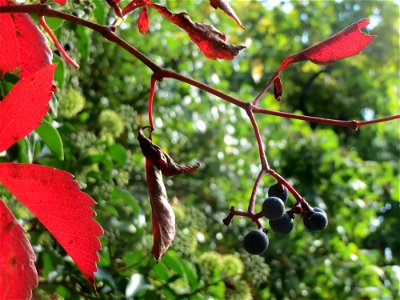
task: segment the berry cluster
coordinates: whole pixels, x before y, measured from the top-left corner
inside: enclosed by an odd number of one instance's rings
[[[293,220],[296,214],[301,214],[303,219],[304,226],[311,231],[315,231],[322,230],[328,226],[328,218],[326,213],[321,209],[316,207],[312,208],[307,205],[300,203],[285,212],[285,204],[288,199],[288,191],[286,187],[279,183],[276,183],[269,188],[267,197],[263,203],[261,213],[257,214],[268,219],[269,221],[269,226],[273,232],[280,234],[289,234],[292,230],[294,226]],[[269,244],[269,240],[267,235],[268,231],[264,229],[250,231],[245,237],[243,242],[244,248],[251,254],[263,254],[267,249]]]

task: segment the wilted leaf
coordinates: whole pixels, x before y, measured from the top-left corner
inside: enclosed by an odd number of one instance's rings
[[[186,31],[192,41],[197,44],[197,45],[205,56],[211,59],[232,59],[246,46],[238,45],[229,45],[225,43],[226,39],[226,36],[211,25],[203,23],[193,22],[187,13],[180,13],[174,14],[165,7],[160,5],[149,3],[148,6],[156,9],[161,14],[167,18],[173,23],[177,25],[181,28]]]
[[[152,254],[158,263],[167,250],[175,236],[175,216],[171,206],[170,206],[166,192],[161,171],[154,166],[147,158],[146,161],[146,173],[148,186],[148,190],[152,209],[153,242]]]
[[[49,47],[48,41],[28,14],[16,13],[9,13],[5,14],[0,14],[0,27],[1,31],[0,38],[0,76],[7,72],[14,72],[19,67],[21,78],[50,64],[52,59],[52,52]],[[11,0],[0,0],[0,6],[11,5],[16,4]]]
[[[0,152],[2,152],[27,135],[37,127],[39,126],[41,121],[46,114],[49,108],[48,104],[51,99],[52,94],[51,89],[56,65],[50,65],[38,71],[21,78],[15,85],[5,98],[0,103]]]
[[[200,165],[201,164],[197,164],[193,166],[189,166],[183,165],[177,163],[167,154],[163,150],[144,135],[143,130],[144,128],[139,129],[138,137],[139,143],[143,153],[148,160],[155,166],[162,171],[162,174],[166,176],[171,176],[183,173],[195,172]]]
[[[38,275],[35,266],[36,257],[32,248],[25,234],[23,229],[1,199],[0,200],[0,299],[30,299],[32,295],[32,289],[38,285]]]
[[[92,285],[94,282],[94,273],[97,270],[96,263],[99,259],[97,252],[101,247],[98,237],[103,234],[102,227],[94,221],[95,212],[90,208],[96,203],[93,199],[85,193],[79,190],[78,184],[72,180],[73,176],[67,172],[44,166],[29,164],[5,163],[0,163],[0,182],[22,203],[29,209],[50,232],[57,240],[71,257],[88,280]]]
[[[244,28],[240,20],[230,5],[228,1],[224,0],[209,0],[212,7],[216,8],[215,9],[219,8],[222,10],[229,16],[236,21],[236,22],[240,27]]]
[[[147,7],[144,7],[142,10],[138,20],[138,25],[139,31],[143,34],[147,32],[149,28],[149,18],[147,10]]]
[[[276,100],[280,102],[281,101],[281,97],[283,92],[283,86],[281,81],[279,77],[276,77],[274,81],[274,95]]]

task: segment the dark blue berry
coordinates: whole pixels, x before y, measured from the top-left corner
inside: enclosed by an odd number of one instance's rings
[[[327,215],[322,209],[318,208],[314,208],[312,212],[308,212],[304,213],[303,218],[303,222],[305,226],[308,230],[313,231],[322,230],[326,228],[328,224],[328,220]]]
[[[284,214],[280,219],[276,220],[270,220],[269,223],[270,227],[272,230],[273,231],[280,234],[287,234],[291,232],[293,228],[293,219],[286,213],[284,213]]]
[[[277,183],[269,187],[268,192],[268,197],[276,197],[280,198],[283,202],[286,202],[288,198],[288,192],[287,188],[279,183]]]
[[[281,218],[285,212],[285,209],[283,201],[279,198],[275,197],[269,197],[263,202],[262,207],[262,211],[264,215],[264,216],[270,220],[277,220]]]
[[[253,230],[248,233],[244,238],[243,244],[246,251],[251,254],[258,255],[262,254],[263,253],[267,250],[269,244],[269,240],[266,233],[261,230]]]

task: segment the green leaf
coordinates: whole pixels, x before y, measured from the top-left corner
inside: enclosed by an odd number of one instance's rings
[[[163,282],[167,282],[169,278],[168,269],[164,263],[162,262],[159,263],[154,265],[153,268],[154,273],[155,277],[159,279]]]
[[[126,164],[127,158],[127,153],[125,149],[122,145],[118,144],[113,144],[110,148],[109,146],[108,152],[113,161],[116,161],[120,167],[122,167]]]
[[[76,29],[77,36],[79,40],[78,46],[81,56],[81,60],[86,62],[89,56],[89,35],[85,27],[81,26],[78,26]]]
[[[137,216],[141,213],[141,209],[139,205],[138,206],[138,201],[128,192],[116,186],[115,185],[111,193],[111,200],[114,205],[121,204],[121,200],[126,203],[130,205],[132,209],[135,216]]]
[[[95,6],[96,6],[93,12],[94,15],[96,19],[99,24],[105,24],[106,20],[106,15],[105,6],[102,0],[94,0]]]
[[[60,56],[54,55],[53,58],[53,62],[58,64],[57,65],[54,75],[54,79],[56,82],[58,87],[61,88],[62,88],[65,80],[66,75],[65,70],[64,60],[59,57]]]
[[[50,28],[51,28],[53,32],[60,28],[63,25],[64,21],[64,20],[57,18],[46,18],[46,22]]]
[[[171,269],[181,277],[184,278],[186,278],[186,273],[177,255],[174,251],[168,251],[164,257],[163,258],[163,262]]]
[[[64,156],[63,143],[61,137],[56,128],[53,127],[48,121],[44,120],[43,121],[39,127],[35,130],[36,132],[54,155],[60,160],[64,160]]]
[[[187,261],[182,259],[180,262],[183,268],[189,285],[192,289],[193,290],[197,289],[198,285],[199,285],[199,281],[194,267],[191,263]]]

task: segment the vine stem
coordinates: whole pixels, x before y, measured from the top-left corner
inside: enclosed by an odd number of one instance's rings
[[[189,84],[218,97],[246,111],[252,125],[257,142],[262,168],[255,182],[247,212],[236,211],[233,207],[228,216],[223,222],[228,225],[233,216],[238,215],[249,217],[261,228],[261,225],[258,219],[261,217],[260,213],[254,215],[254,207],[257,189],[263,175],[268,174],[272,176],[289,190],[304,209],[310,209],[309,205],[291,185],[279,174],[270,168],[265,153],[259,129],[254,116],[255,113],[271,115],[281,117],[337,126],[347,127],[355,130],[362,126],[399,119],[400,114],[383,118],[365,121],[347,121],[300,115],[264,109],[257,106],[262,97],[284,68],[288,66],[292,62],[290,57],[284,60],[281,65],[263,89],[256,97],[253,101],[249,103],[236,98],[205,84],[170,70],[162,68],[156,64],[144,54],[118,36],[115,32],[116,27],[102,25],[53,9],[49,5],[43,4],[35,4],[31,5],[12,5],[0,6],[0,13],[33,13],[39,16],[39,21],[48,33],[66,60],[76,67],[72,59],[68,60],[68,56],[44,20],[43,16],[62,19],[91,29],[96,32],[101,34],[106,39],[120,46],[131,54],[153,71],[149,99],[149,120],[151,128],[154,128],[152,112],[153,110],[153,103],[156,81],[165,78],[171,78]]]
[[[351,121],[344,120],[330,119],[310,116],[302,115],[265,109],[254,106],[253,111],[255,113],[271,115],[282,117],[290,119],[296,119],[315,123],[331,125],[335,126],[346,127],[355,130],[363,126],[381,122],[385,122],[393,120],[400,118],[400,114],[382,118],[364,121],[351,120]]]
[[[75,69],[79,69],[79,65],[68,55],[63,47],[59,42],[57,38],[54,34],[51,29],[47,24],[45,20],[44,16],[39,16],[39,21],[40,23],[53,41],[57,48],[60,52],[61,54],[68,63],[72,65]]]
[[[148,109],[148,117],[150,125],[151,131],[150,136],[150,140],[151,138],[151,134],[154,129],[153,116],[153,103],[155,91],[156,83],[156,78],[153,73],[151,78],[150,93],[149,92]]]
[[[115,32],[115,27],[102,25],[53,9],[49,5],[43,4],[34,4],[30,5],[14,5],[0,6],[0,13],[32,13],[36,15],[62,19],[91,29],[100,34],[105,38],[123,48],[134,56],[149,68],[160,78],[172,78],[196,87],[202,90],[218,97],[245,110],[249,108],[249,103],[236,98],[200,82],[170,70],[165,69],[159,66],[141,52],[121,38]],[[281,117],[298,119],[306,121],[345,127],[349,127],[355,129],[362,126],[375,123],[399,119],[400,115],[396,115],[380,119],[365,121],[344,121],[327,119],[323,118],[299,115],[264,109],[257,107],[256,105],[273,81],[279,74],[278,70],[252,103],[252,112],[256,113],[273,115]]]
[[[267,171],[270,169],[267,158],[265,153],[263,144],[262,140],[258,126],[254,117],[254,115],[251,109],[252,106],[250,104],[249,109],[246,110],[246,111],[249,118],[251,122],[254,132],[258,146],[259,153],[262,167],[263,170]]]
[[[254,184],[248,208],[248,213],[254,214],[254,209],[256,197],[257,189],[258,191],[259,184],[263,176],[263,175],[267,172],[263,169],[262,168],[258,175]]]

